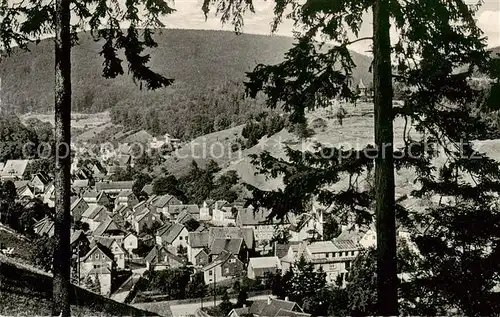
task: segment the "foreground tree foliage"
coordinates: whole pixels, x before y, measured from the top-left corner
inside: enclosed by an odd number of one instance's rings
[[[54,139],[56,145],[55,182],[55,203],[54,236],[55,242],[53,268],[53,315],[70,316],[69,294],[70,286],[70,194],[70,166],[71,162],[70,149],[70,122],[72,97],[71,88],[71,47],[78,43],[77,30],[90,29],[94,39],[102,43],[100,54],[104,59],[102,75],[108,79],[124,74],[123,62],[118,53],[123,52],[127,61],[128,71],[141,88],[143,84],[150,90],[168,86],[174,81],[154,72],[147,66],[150,56],[143,50],[156,47],[151,28],[164,26],[158,18],[174,11],[164,0],[145,1],[141,0],[132,0],[125,3],[100,1],[58,0],[54,2],[31,1],[14,3],[7,1],[0,2],[0,56],[12,54],[14,46],[28,51],[28,44],[39,41],[44,34],[55,34],[55,128]],[[122,29],[121,24],[126,22],[130,25],[126,30]]]
[[[253,158],[260,171],[272,177],[283,176],[284,188],[266,193],[253,187],[254,198],[251,205],[272,209],[271,217],[282,217],[288,212],[305,213],[311,200],[316,199],[331,210],[341,219],[353,219],[358,223],[370,223],[376,209],[378,247],[377,251],[378,299],[376,311],[381,316],[398,314],[398,302],[404,302],[405,313],[418,314],[431,311],[442,312],[453,310],[466,315],[489,315],[500,312],[494,299],[493,287],[499,283],[499,268],[493,259],[499,254],[499,229],[497,201],[500,177],[498,163],[481,154],[473,141],[498,136],[498,130],[492,130],[497,120],[498,102],[492,101],[498,90],[499,63],[486,51],[486,41],[473,17],[479,6],[467,6],[463,0],[443,1],[389,1],[383,0],[365,1],[351,0],[326,2],[317,0],[303,2],[291,0],[276,0],[274,31],[285,16],[293,19],[299,30],[294,47],[286,54],[283,62],[276,65],[260,65],[248,75],[247,92],[253,97],[262,92],[266,94],[268,107],[289,111],[290,121],[305,124],[307,111],[327,105],[334,98],[356,101],[350,80],[354,65],[348,49],[350,44],[363,40],[373,40],[374,65],[375,140],[364,148],[349,149],[318,145],[314,151],[303,152],[287,147],[288,159],[276,158],[265,152]],[[420,256],[417,269],[398,291],[396,252],[396,219],[412,233]],[[253,10],[252,3],[229,0],[206,0],[204,8],[209,11],[211,4],[218,3],[217,10],[239,30],[243,24],[242,11]],[[416,183],[412,191],[395,199],[394,170],[411,172]],[[366,12],[373,12],[373,38],[357,38]],[[402,118],[405,123],[401,147],[394,148],[392,120]],[[476,89],[468,80],[478,74],[492,80],[487,89]],[[398,85],[398,94],[403,103],[393,108],[392,81]],[[390,43],[389,33],[390,25],[399,33],[397,43]],[[374,166],[374,194],[364,183],[373,177]],[[429,202],[425,204],[407,203],[416,200]]]

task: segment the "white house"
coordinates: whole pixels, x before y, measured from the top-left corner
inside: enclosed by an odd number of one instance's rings
[[[265,277],[266,273],[276,274],[281,268],[281,263],[277,256],[272,256],[270,257],[264,257],[250,258],[247,269],[247,277],[250,279],[256,279],[257,277],[261,278]]]

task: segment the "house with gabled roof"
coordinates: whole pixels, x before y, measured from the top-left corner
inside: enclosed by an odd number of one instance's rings
[[[306,242],[302,242],[298,247],[297,252],[292,255],[294,259],[287,259],[287,261],[293,260],[294,262],[298,260],[302,257],[307,261],[313,264],[316,270],[322,268],[326,275],[327,284],[336,284],[340,286],[345,286],[345,282],[347,279],[349,270],[353,261],[362,249],[362,246],[355,242],[350,240],[339,240],[335,239],[332,241],[319,241],[310,243]],[[282,259],[282,264],[283,270],[289,269],[289,265],[284,265]]]
[[[210,251],[207,247],[203,248],[198,252],[196,254],[194,257],[195,258],[191,261],[190,262],[197,267],[203,267],[209,264],[210,262]]]
[[[212,246],[214,239],[225,239],[238,238],[242,238],[244,242],[246,247],[250,250],[254,248],[254,234],[252,228],[227,227],[211,227],[207,230],[209,231],[208,246]]]
[[[174,205],[175,204],[170,204],[168,208],[168,212],[171,216],[172,217],[177,217],[180,213],[185,212],[187,212],[192,217],[196,220],[200,220],[200,213],[198,205],[193,204],[189,205],[180,204]]]
[[[15,181],[14,184],[16,188],[17,196],[20,198],[27,198],[31,199],[35,197],[35,191],[29,186],[29,182],[27,181]]]
[[[95,187],[97,191],[102,191],[108,194],[113,195],[118,195],[120,192],[125,191],[132,191],[133,187],[133,181],[109,181],[107,182],[96,182]]]
[[[242,238],[218,238],[213,240],[211,245],[209,246],[210,254],[210,261],[211,261],[222,253],[227,252],[234,255],[244,262],[246,262],[248,258],[248,250]]]
[[[188,250],[187,248],[188,261],[196,265],[195,261],[196,256],[204,249],[207,255],[207,263],[205,263],[203,265],[208,263],[208,256],[210,252],[208,248],[209,244],[209,231],[203,231],[199,232],[189,232],[188,237]]]
[[[245,270],[245,266],[243,262],[236,256],[228,252],[224,251],[213,261],[201,269],[204,275],[205,284],[209,285],[219,283],[229,279],[242,277],[246,274]]]
[[[43,192],[42,198],[43,202],[52,208],[55,204],[55,187],[53,183],[51,182],[46,188],[44,194]]]
[[[139,201],[135,194],[134,194],[132,190],[126,190],[119,192],[117,196],[115,198],[115,206],[123,205],[126,206],[131,207],[136,205],[140,202]]]
[[[125,249],[123,248],[122,243],[122,236],[119,240],[112,237],[98,237],[93,239],[93,243],[98,243],[109,250],[109,251],[113,256],[114,263],[116,264],[116,268],[121,269],[125,269],[125,258],[127,253]]]
[[[146,184],[142,189],[141,191],[145,193],[149,196],[151,196],[153,193],[153,185],[151,184]]]
[[[82,258],[80,260],[80,268],[81,276],[87,276],[92,269],[107,268],[114,272],[114,256],[108,248],[97,242],[93,246],[89,252]]]
[[[88,179],[77,179],[72,181],[72,187],[75,192],[75,193],[80,194],[89,189],[90,185],[90,183]]]
[[[110,218],[110,214],[109,212],[104,206],[100,205],[90,205],[84,212],[81,217],[81,221],[88,224],[91,231],[95,231],[100,224]]]
[[[151,199],[147,201],[151,209],[159,213],[163,214],[163,215],[168,218],[172,218],[171,217],[169,210],[170,205],[178,205],[182,204],[182,202],[173,196],[168,194],[166,195],[151,197]]]
[[[261,208],[257,210],[251,207],[246,208],[239,208],[236,218],[236,226],[243,228],[251,228],[253,231],[255,240],[257,243],[265,241],[270,241],[274,236],[276,230],[289,230],[290,222],[287,216],[282,220],[277,218],[269,219],[271,213],[269,210],[265,210]]]
[[[39,194],[44,193],[46,186],[50,184],[50,179],[45,173],[39,172],[32,177],[30,184],[33,189],[35,194]]]
[[[369,225],[371,226],[359,226],[355,225],[344,229],[336,239],[338,241],[344,241],[348,240],[353,241],[360,244],[362,247],[367,248],[372,247],[376,247],[377,242],[376,237],[376,232],[374,224]]]
[[[160,270],[164,270],[170,268],[176,268],[184,266],[186,264],[184,259],[168,251],[166,247],[158,245],[155,245],[145,258],[146,263],[148,270],[151,266],[156,271]]]
[[[0,179],[3,181],[9,180],[13,181],[18,180],[22,180],[27,170],[27,168],[30,162],[29,160],[7,160],[1,172],[0,173]]]
[[[277,256],[272,256],[268,257],[262,257],[250,258],[247,269],[247,276],[249,279],[264,278],[268,274],[276,274],[281,268],[281,262]]]
[[[157,230],[156,237],[156,244],[164,246],[171,252],[177,254],[178,247],[181,246],[187,250],[189,246],[189,233],[186,228],[182,224],[176,223],[167,223]]]
[[[108,219],[100,223],[98,227],[94,230],[92,235],[96,237],[116,237],[118,236],[122,238],[125,234],[126,233],[121,226],[119,226],[113,218],[109,217]]]
[[[289,299],[281,300],[270,297],[266,300],[257,300],[253,301],[251,306],[246,309],[235,311],[234,309],[230,312],[228,316],[233,317],[251,316],[254,317],[310,317],[311,315],[304,312],[302,308],[295,302],[287,300]]]
[[[77,199],[73,201],[70,207],[70,211],[73,218],[73,221],[80,221],[83,213],[89,208],[89,206],[87,202],[82,198],[77,198]]]
[[[212,219],[212,216],[215,203],[215,200],[207,199],[209,200],[205,200],[200,208],[200,220],[207,221]]]
[[[107,206],[110,204],[110,200],[106,193],[102,192],[103,191],[87,190],[89,191],[85,191],[82,195],[82,198],[90,205],[88,206],[95,205]]]
[[[135,231],[139,234],[144,231],[145,228],[150,228],[156,223],[163,224],[163,220],[162,222],[160,215],[151,211],[147,208],[137,213],[133,213],[130,222]]]
[[[90,242],[87,236],[84,232],[83,230],[73,230],[71,231],[70,242],[70,246],[72,250],[72,255],[81,257],[86,255],[89,250],[90,252]]]
[[[34,224],[34,230],[35,234],[42,236],[42,235],[46,235],[50,237],[54,236],[54,224],[53,220],[52,220],[46,216],[42,219]]]
[[[123,245],[125,249],[128,253],[129,255],[133,255],[133,251],[138,248],[139,242],[138,236],[136,234],[132,233],[128,233],[123,239]]]

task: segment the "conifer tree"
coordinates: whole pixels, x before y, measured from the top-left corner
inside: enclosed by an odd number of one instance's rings
[[[103,76],[109,78],[124,74],[126,68],[118,54],[122,50],[128,64],[128,71],[141,88],[143,84],[149,89],[156,89],[170,85],[172,80],[154,72],[147,66],[151,56],[143,51],[156,46],[152,29],[163,26],[159,18],[174,11],[164,0],[134,0],[123,3],[114,1],[78,0],[59,0],[47,2],[34,0],[17,2],[4,1],[0,2],[0,57],[11,54],[16,49],[29,50],[30,44],[36,43],[44,36],[48,34],[54,35],[55,59],[55,83],[54,87],[55,103],[55,144],[56,154],[55,177],[55,203],[56,213],[54,221],[54,236],[56,243],[54,251],[53,274],[53,315],[70,316],[69,294],[70,284],[70,189],[71,140],[70,133],[71,103],[71,46],[78,44],[78,31],[89,29],[94,39],[102,42],[102,48],[99,53],[103,60]],[[122,29],[123,22],[129,25],[127,29]]]
[[[493,130],[496,114],[492,112],[491,96],[498,90],[498,62],[492,58],[486,48],[486,41],[474,18],[479,6],[469,6],[462,0],[443,1],[355,0],[332,1],[310,0],[304,2],[295,0],[275,0],[273,32],[285,17],[292,19],[297,27],[295,45],[285,54],[284,61],[275,65],[258,65],[248,76],[247,91],[252,98],[263,92],[270,108],[280,108],[289,113],[291,121],[304,126],[307,111],[329,105],[334,98],[356,102],[355,83],[351,81],[355,66],[349,48],[354,42],[371,41],[374,60],[372,64],[374,95],[374,141],[361,148],[349,149],[319,144],[315,150],[301,151],[287,146],[287,159],[276,158],[267,152],[254,156],[254,162],[261,172],[272,177],[283,176],[284,187],[273,191],[262,191],[253,187],[252,206],[272,209],[271,217],[282,217],[289,212],[300,214],[307,212],[307,206],[313,198],[333,210],[340,219],[355,219],[357,223],[371,223],[375,209],[377,236],[378,315],[398,315],[398,288],[396,252],[396,220],[410,228],[423,258],[420,275],[411,283],[412,296],[421,302],[410,307],[435,306],[454,308],[465,314],[489,314],[496,309],[492,302],[492,287],[498,280],[498,269],[491,260],[498,250],[498,226],[495,196],[499,179],[497,163],[478,153],[473,140],[498,137],[498,130]],[[211,4],[218,3],[217,11],[239,31],[243,25],[243,11],[253,10],[252,1],[222,0],[205,0],[204,10],[209,11]],[[415,189],[396,199],[394,170],[409,171],[414,175]],[[442,196],[453,196],[453,205],[439,203],[420,208],[408,207],[407,200],[437,198]],[[479,73],[493,80],[489,90],[476,90],[469,83],[469,79]],[[394,147],[393,122],[396,118],[405,121],[402,146]],[[373,36],[362,38],[358,36],[367,12],[373,15]],[[374,193],[359,184],[370,175],[375,169]],[[392,82],[397,84],[402,105],[393,106]],[[399,35],[397,41],[391,44],[389,33],[391,26]],[[339,185],[340,180],[347,180],[347,186]]]

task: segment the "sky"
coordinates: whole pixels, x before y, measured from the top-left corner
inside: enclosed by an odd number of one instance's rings
[[[166,28],[193,29],[228,30],[235,30],[231,24],[222,25],[219,19],[212,12],[206,20],[201,8],[204,0],[166,0],[173,1],[173,6],[177,11],[162,18]],[[478,26],[480,27],[488,38],[488,46],[493,47],[500,46],[500,0],[483,0],[483,5],[477,15]],[[273,19],[273,12],[274,0],[253,0],[255,9],[255,13],[248,12],[245,16],[245,24],[243,30],[244,33],[260,34],[267,35],[271,35],[271,28],[270,24]],[[364,22],[360,32],[360,37],[367,37],[371,36],[371,25],[372,18],[371,13],[367,13],[364,18]],[[284,20],[277,31],[276,35],[292,36],[293,24],[291,20]],[[360,53],[369,55],[369,41],[360,41],[349,47],[351,49]],[[397,34],[393,29],[391,36],[393,43],[397,38]],[[463,0],[468,4],[476,4],[478,0]],[[7,0],[16,4],[19,0]]]
[[[167,28],[207,29],[226,30],[233,30],[231,25],[222,25],[219,19],[212,14],[209,17],[206,21],[203,13],[201,10],[202,0],[175,0],[174,8],[178,11],[162,19]],[[500,0],[485,0],[481,10],[477,13],[478,24],[488,37],[488,45],[491,47],[500,46]],[[270,0],[254,0],[255,13],[246,13],[243,33],[263,34],[267,35],[271,34],[271,29],[270,24],[273,18],[273,7],[274,1]],[[292,36],[293,25],[292,21],[284,21],[276,33],[279,35]],[[360,37],[371,36],[371,14],[366,14],[363,26],[360,33]],[[354,44],[351,49],[364,54],[368,51],[369,42],[365,41]],[[476,4],[478,0],[464,0],[469,4]],[[392,39],[397,38],[397,33],[393,32]]]

